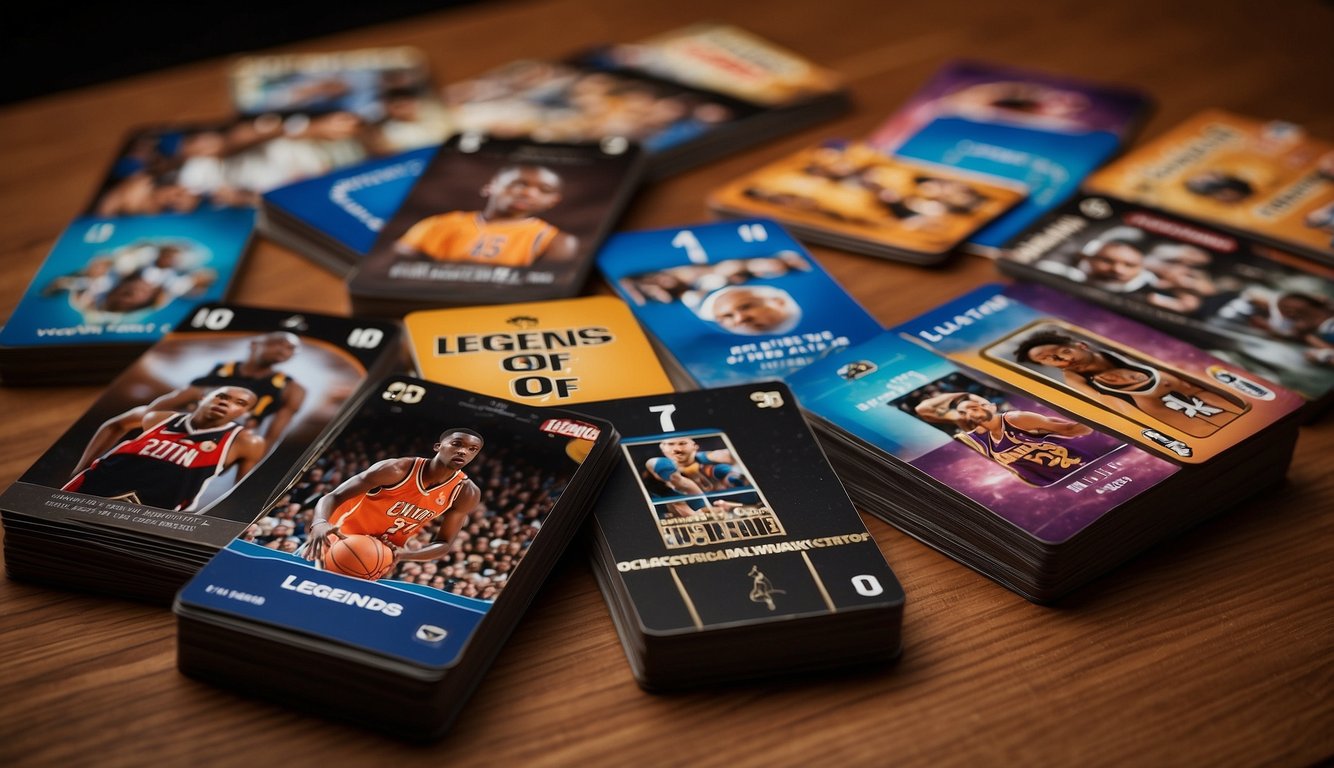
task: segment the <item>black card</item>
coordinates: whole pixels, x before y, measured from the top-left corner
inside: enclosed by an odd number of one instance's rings
[[[809,430],[790,391],[777,381],[757,384],[581,405],[580,410],[614,422],[621,433],[621,459],[593,512],[601,536],[638,614],[641,630],[655,634],[709,630],[732,625],[786,620],[902,604],[903,592]]]
[[[642,157],[638,147],[618,137],[591,144],[547,144],[521,140],[488,139],[466,133],[444,144],[391,220],[387,222],[365,262],[348,282],[354,305],[372,307],[378,312],[397,314],[415,307],[541,300],[576,295],[582,288],[595,251],[620,213],[639,177]]]

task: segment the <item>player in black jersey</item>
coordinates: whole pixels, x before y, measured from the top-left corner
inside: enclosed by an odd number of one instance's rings
[[[265,454],[265,440],[234,421],[252,408],[256,398],[254,393],[241,387],[227,386],[208,391],[193,412],[150,411],[136,424],[127,424],[123,435],[139,428],[141,432],[107,449],[91,444],[85,454],[100,455],[88,467],[82,462],[63,489],[170,510],[191,510],[208,482],[235,466],[238,480],[246,476]]]
[[[206,374],[193,380],[190,385],[159,397],[147,406],[153,410],[179,410],[198,400],[207,390],[220,386],[237,386],[250,389],[258,398],[250,412],[256,421],[250,425],[271,444],[275,445],[304,401],[305,388],[274,367],[290,360],[300,348],[300,338],[291,332],[277,331],[258,336],[250,341],[250,352],[247,360],[218,363]]]

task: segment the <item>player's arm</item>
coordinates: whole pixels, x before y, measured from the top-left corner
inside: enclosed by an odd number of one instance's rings
[[[248,429],[242,429],[232,443],[227,460],[227,466],[235,465],[237,469],[236,481],[239,481],[246,476],[263,457],[266,450],[266,440]]]
[[[263,434],[266,441],[271,445],[276,445],[283,435],[290,421],[303,405],[307,390],[296,382],[289,380],[287,384],[283,389],[281,402],[278,408],[273,414]]]
[[[480,488],[469,479],[462,487],[451,506],[440,518],[441,522],[436,534],[436,542],[416,550],[401,548],[395,552],[395,561],[426,561],[438,559],[448,553],[452,547],[452,542],[465,523],[480,499]]]
[[[539,258],[543,262],[549,264],[564,264],[573,262],[578,252],[578,238],[568,233],[558,232],[554,237],[550,245]]]
[[[436,227],[438,216],[433,216],[422,219],[415,224],[394,243],[394,251],[401,256],[417,259],[431,259],[430,255],[425,250],[425,241]]]
[[[329,520],[338,507],[345,502],[378,487],[392,485],[402,480],[410,470],[413,461],[410,457],[384,460],[349,478],[317,501],[315,507],[304,554],[307,560],[318,561],[322,558],[328,535],[333,534],[340,538],[347,538]]]
[[[662,456],[647,460],[647,469],[668,485],[672,489],[684,495],[700,495],[704,492],[699,485],[680,472],[676,463],[665,456]]]
[[[1022,411],[1011,411],[1006,414],[1008,422],[1015,427],[1024,431],[1037,434],[1051,434],[1067,437],[1077,437],[1087,435],[1093,432],[1091,428],[1081,423],[1060,418],[1046,416],[1032,412]]]
[[[151,406],[139,406],[105,421],[98,429],[86,447],[70,477],[77,475],[88,467],[96,459],[112,448],[132,430],[141,426],[146,415],[154,410]]]
[[[946,392],[925,399],[918,403],[914,409],[916,414],[922,419],[936,423],[955,423],[948,416],[951,409],[951,402],[960,393],[952,392]]]

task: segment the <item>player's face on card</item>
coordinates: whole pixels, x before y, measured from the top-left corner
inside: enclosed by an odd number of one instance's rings
[[[200,402],[197,412],[208,417],[210,421],[221,423],[233,421],[247,413],[256,401],[256,396],[250,390],[237,387],[222,387],[207,394]]]
[[[126,312],[145,308],[152,303],[158,292],[158,287],[138,277],[127,277],[115,285],[107,294],[104,301],[104,310],[116,312]]]
[[[960,401],[956,408],[968,427],[976,427],[990,420],[996,413],[996,406],[991,402],[981,398],[968,398]]]
[[[698,444],[691,438],[674,438],[660,442],[660,448],[664,456],[671,459],[679,464],[690,463],[698,449]]]
[[[488,184],[486,193],[491,200],[490,205],[496,213],[511,215],[536,215],[551,209],[560,201],[562,183],[560,177],[550,170],[543,168],[524,167],[505,171],[498,175]]]
[[[284,362],[291,359],[298,349],[298,342],[295,336],[285,333],[277,333],[262,337],[255,342],[260,363],[271,365]]]
[[[1033,347],[1028,353],[1028,358],[1033,362],[1041,365],[1063,369],[1082,366],[1092,361],[1093,356],[1088,347],[1081,342],[1074,342],[1067,344],[1044,344]]]
[[[732,332],[756,334],[765,333],[784,324],[791,316],[793,305],[790,299],[774,295],[762,295],[745,288],[730,291],[716,299],[713,308],[715,321],[724,328]]]
[[[451,466],[458,468],[464,467],[474,459],[483,447],[483,441],[473,435],[460,432],[455,432],[444,437],[436,446],[437,454]]]
[[[1143,269],[1144,256],[1138,249],[1125,243],[1113,242],[1105,245],[1085,261],[1085,271],[1093,279],[1105,282],[1125,283],[1137,276]]]

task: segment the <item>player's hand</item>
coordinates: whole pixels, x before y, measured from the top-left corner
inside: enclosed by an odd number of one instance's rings
[[[348,538],[338,527],[326,521],[322,521],[313,525],[310,530],[307,546],[305,552],[306,559],[315,562],[322,562],[325,550],[329,543],[329,536],[333,535],[340,539]]]

